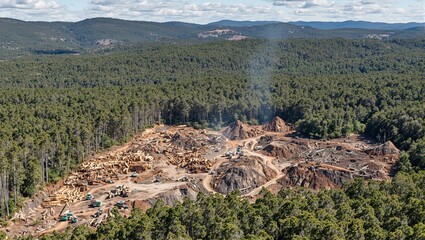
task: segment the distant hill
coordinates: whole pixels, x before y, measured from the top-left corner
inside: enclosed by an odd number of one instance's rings
[[[278,23],[282,23],[283,22],[275,21],[243,21],[225,20],[220,20],[222,21],[213,22],[206,25],[213,26],[218,26],[237,27],[247,27],[260,26],[265,25]]]
[[[188,43],[189,42],[225,40],[242,40],[246,38],[280,39],[291,38],[375,38],[379,39],[402,38],[411,38],[425,35],[424,26],[404,25],[409,30],[393,30],[349,28],[325,29],[319,29],[308,26],[278,22],[260,21],[237,21],[225,20],[204,25],[180,22],[167,22],[163,23],[140,21],[131,21],[108,18],[96,18],[75,22],[29,22],[6,18],[0,18],[0,58],[6,58],[32,54],[70,54],[108,48],[121,45],[143,43],[166,42]]]
[[[291,24],[299,26],[307,26],[319,29],[326,30],[335,29],[350,28],[365,29],[388,30],[403,30],[411,28],[425,26],[425,23],[414,23],[416,22],[408,23],[386,23],[378,22],[356,21],[332,22],[310,22],[298,21],[296,22],[288,22]]]
[[[310,22],[304,21],[297,21],[293,22],[287,22],[292,25],[310,27],[323,30],[341,29],[345,28],[350,29],[354,28],[357,29],[363,29],[386,30],[404,30],[417,27],[425,26],[425,23],[418,23],[414,22],[408,23],[385,23],[379,22],[357,21],[331,22],[314,21]],[[221,20],[221,21],[209,23],[208,25],[215,26],[240,27],[247,27],[260,26],[279,23],[284,23],[277,21],[241,21],[225,20]]]

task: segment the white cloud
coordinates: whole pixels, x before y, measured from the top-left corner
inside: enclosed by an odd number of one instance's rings
[[[273,5],[276,6],[286,6],[296,8],[305,8],[320,7],[324,7],[333,5],[334,3],[327,0],[273,0]]]
[[[26,20],[73,21],[96,17],[112,17],[133,20],[141,20],[162,22],[167,21],[181,21],[199,23],[205,23],[223,19],[246,20],[264,20],[289,21],[304,20],[308,21],[317,20],[362,20],[396,22],[418,21],[425,22],[425,0],[402,0],[410,3],[402,3],[398,0],[263,0],[252,1],[242,0],[237,1],[211,0],[101,0],[75,0],[71,3],[67,0],[0,0],[0,16],[16,18]]]
[[[258,19],[274,19],[279,16],[280,11],[270,6],[256,6],[244,4],[228,4],[217,2],[198,3],[190,2],[183,4],[182,1],[173,0],[167,1],[139,0],[125,0],[120,2],[109,0],[92,0],[90,5],[89,12],[96,16],[103,16],[107,14],[110,16],[125,16],[132,19],[156,21],[185,21],[203,23],[224,19],[250,19],[254,16]]]
[[[417,0],[417,2],[413,4],[409,5],[410,9],[408,12],[409,15],[417,19],[421,22],[425,22],[425,0]]]
[[[317,18],[323,20],[330,19],[353,20],[366,20],[375,21],[398,22],[416,21],[425,22],[425,0],[413,0],[417,2],[406,8],[406,4],[401,4],[395,0],[377,1],[379,0],[350,0],[346,1],[342,0],[335,1],[327,0],[266,0],[264,1],[272,2],[274,6],[287,9],[287,12],[292,13],[299,18],[306,17],[301,20],[318,20]]]
[[[0,9],[6,9],[4,8],[13,9],[30,9],[35,10],[52,9],[56,9],[60,8],[60,6],[57,2],[49,0],[2,0],[4,1],[0,1]]]
[[[52,21],[66,21],[73,20],[75,15],[64,6],[60,4],[54,0],[0,0],[0,17],[6,17],[32,21],[37,20]]]

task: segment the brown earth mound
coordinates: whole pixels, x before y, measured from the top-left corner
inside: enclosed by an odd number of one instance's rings
[[[195,140],[192,136],[188,136],[184,134],[181,132],[177,132],[171,137],[173,144],[181,148],[188,150],[201,147],[201,143]]]
[[[391,155],[398,155],[400,151],[399,150],[391,141],[388,141],[383,144],[371,149],[366,150],[365,152],[370,155],[380,156]]]
[[[199,190],[195,190],[190,184],[187,184],[187,185],[176,188],[170,191],[165,192],[159,194],[153,198],[147,200],[147,202],[152,206],[156,205],[155,204],[158,200],[162,200],[165,204],[169,206],[173,206],[177,203],[179,202],[183,202],[185,198],[188,198],[192,200],[196,200]]]
[[[266,136],[261,136],[258,142],[259,145],[263,145],[263,146],[271,143],[274,139],[274,137],[269,135],[264,135]]]
[[[303,152],[309,149],[307,145],[302,143],[294,142],[295,143],[290,143],[284,142],[286,143],[272,143],[263,148],[264,155],[265,154],[269,156],[288,159],[298,156]]]
[[[276,132],[287,132],[291,130],[291,128],[287,125],[286,124],[280,117],[275,117],[272,121],[264,125],[263,128],[265,131]]]
[[[237,121],[233,123],[229,126],[223,131],[223,135],[230,139],[231,140],[239,140],[251,138],[259,135],[263,133],[261,130],[248,126],[250,125],[245,124],[238,120]]]
[[[228,164],[224,164],[219,168],[217,172],[218,176],[214,182],[214,188],[219,192],[224,194],[228,194],[235,190],[248,191],[258,187],[266,183],[276,176],[276,174],[274,171],[264,164],[262,159],[258,157],[250,156],[246,156],[237,160],[237,162],[232,162]]]
[[[284,170],[285,176],[277,181],[278,183],[284,186],[290,186],[294,187],[298,186],[310,188],[317,190],[324,188],[328,189],[340,187],[345,181],[353,179],[353,174],[349,171],[343,171],[345,170],[330,167],[310,164],[300,164],[297,166],[293,166],[289,167]]]

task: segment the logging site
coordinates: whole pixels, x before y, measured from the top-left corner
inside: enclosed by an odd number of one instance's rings
[[[214,194],[228,194],[236,190],[243,196],[253,202],[264,188],[276,194],[280,189],[302,186],[313,190],[339,188],[346,181],[352,180],[357,177],[384,181],[390,179],[393,167],[398,159],[399,151],[391,142],[377,144],[360,135],[352,134],[345,138],[326,140],[315,140],[305,138],[296,132],[279,117],[275,117],[272,121],[264,125],[252,126],[238,121],[219,131],[204,129],[196,129],[184,125],[178,126],[157,125],[139,134],[126,144],[92,156],[80,165],[78,169],[58,183],[47,186],[43,191],[39,191],[35,198],[26,201],[23,208],[14,216],[3,230],[10,236],[19,236],[25,234],[32,234],[37,237],[73,226],[84,224],[95,228],[109,217],[113,207],[117,207],[123,216],[129,216],[133,208],[147,210],[161,198],[168,206],[185,198],[196,199],[197,193]]]

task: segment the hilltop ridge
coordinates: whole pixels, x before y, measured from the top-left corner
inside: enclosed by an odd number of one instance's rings
[[[308,23],[302,22],[287,23],[272,21],[235,21],[225,20],[204,25],[191,23],[177,22],[165,22],[133,21],[109,18],[93,18],[75,22],[39,22],[24,21],[8,18],[0,18],[0,30],[2,34],[0,38],[0,52],[5,58],[33,54],[63,54],[84,52],[124,45],[145,43],[168,42],[175,42],[179,43],[225,40],[241,40],[249,38],[264,39],[311,38],[348,38],[352,39],[373,38],[383,39],[404,38],[412,38],[425,36],[423,29],[424,25],[419,23],[403,24],[378,24],[365,22],[343,23]],[[371,29],[371,26],[376,26],[376,29]],[[359,28],[363,23],[364,29]]]

